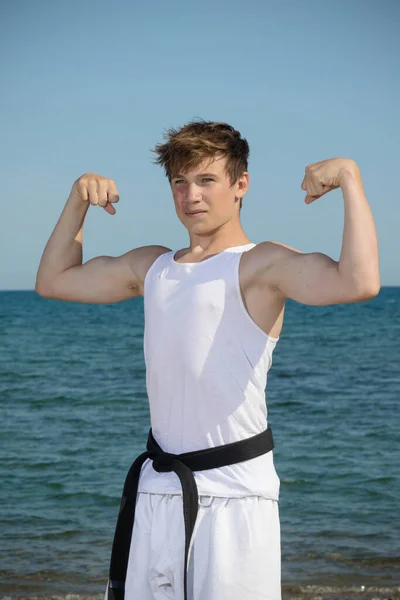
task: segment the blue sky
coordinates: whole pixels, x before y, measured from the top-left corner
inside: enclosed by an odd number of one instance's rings
[[[95,207],[89,209],[84,229],[84,261],[98,255],[116,256],[141,245],[160,244],[176,249],[188,246],[188,234],[176,216],[168,183],[160,167],[153,164],[151,150],[161,139],[166,128],[182,126],[194,117],[228,122],[241,131],[250,144],[250,189],[243,202],[242,221],[245,232],[255,244],[264,240],[280,241],[306,252],[322,251],[338,261],[340,255],[344,215],[341,191],[337,190],[306,206],[301,184],[307,164],[338,156],[353,158],[358,163],[378,230],[382,285],[400,285],[400,205],[399,201],[400,141],[400,35],[400,4],[394,0],[367,0],[209,1],[192,3],[178,0],[146,2],[73,0],[67,2],[10,0],[0,3],[1,38],[0,101],[0,166],[2,197],[0,228],[0,289],[33,289],[41,254],[67,199],[73,182],[84,172],[96,172],[115,180],[121,197],[114,217]]]

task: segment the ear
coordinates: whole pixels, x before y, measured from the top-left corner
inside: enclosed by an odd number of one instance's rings
[[[237,182],[237,190],[239,193],[238,195],[241,199],[247,192],[249,187],[250,181],[250,176],[248,172],[243,172],[243,173],[239,178]]]

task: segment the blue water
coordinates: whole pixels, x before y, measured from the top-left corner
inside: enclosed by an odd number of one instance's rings
[[[53,301],[39,297],[35,292],[0,292],[0,396],[1,400],[0,525],[0,595],[9,597],[56,596],[77,595],[101,599],[107,578],[112,539],[125,475],[135,456],[144,450],[150,420],[146,393],[143,348],[143,298],[137,298],[115,305],[90,305]],[[267,387],[269,422],[274,432],[276,469],[281,479],[280,512],[282,535],[282,577],[284,598],[386,598],[400,596],[399,442],[400,438],[400,288],[383,288],[377,298],[358,304],[310,308],[288,300],[283,330],[274,354]]]

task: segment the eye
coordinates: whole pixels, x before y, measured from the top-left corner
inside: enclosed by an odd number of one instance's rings
[[[180,179],[182,180],[175,180],[174,183],[177,184],[182,182],[185,180]]]
[[[208,181],[206,180],[210,181],[214,181],[214,179],[210,178],[203,178],[202,181]]]

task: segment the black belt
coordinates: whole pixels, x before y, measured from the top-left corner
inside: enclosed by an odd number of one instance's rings
[[[180,480],[182,488],[185,535],[184,576],[184,599],[187,600],[187,572],[189,549],[198,511],[198,491],[193,472],[217,468],[249,460],[267,453],[274,448],[272,432],[270,427],[261,433],[246,439],[229,444],[177,455],[164,452],[154,438],[150,428],[147,443],[147,451],[140,455],[133,463],[130,468],[125,481],[112,549],[110,565],[108,588],[108,600],[124,600],[126,575],[134,520],[137,493],[140,474],[143,463],[148,459],[152,459],[154,469],[158,472],[175,472]]]

